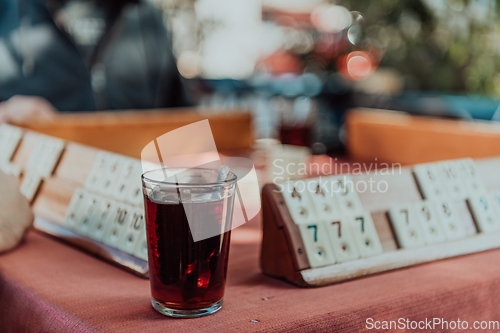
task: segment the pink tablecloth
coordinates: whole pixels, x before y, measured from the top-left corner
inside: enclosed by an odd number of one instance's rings
[[[261,235],[261,220],[255,220],[233,231],[226,294],[223,309],[214,315],[195,319],[174,319],[163,316],[153,310],[150,304],[149,282],[76,249],[36,232],[30,232],[25,242],[16,250],[0,256],[0,332],[123,332],[186,332],[285,331],[332,331],[357,332],[366,330],[366,320],[390,321],[405,320],[418,321],[442,318],[447,321],[467,320],[470,328],[475,321],[500,321],[500,249],[417,266],[315,289],[301,289],[285,282],[262,275],[258,263]]]
[[[191,331],[301,331],[308,330],[357,332],[364,329],[366,319],[385,320],[439,318],[449,320],[500,320],[500,249],[409,268],[330,286],[312,289],[301,289],[284,282],[262,275],[258,267],[259,245],[259,220],[235,231],[231,250],[226,295],[223,309],[216,314],[202,318],[185,320],[168,318],[157,313],[150,306],[149,282],[73,248],[35,232],[29,234],[24,244],[14,251],[0,256],[0,327],[2,332],[72,332],[101,331],[110,332],[125,331],[140,332]]]

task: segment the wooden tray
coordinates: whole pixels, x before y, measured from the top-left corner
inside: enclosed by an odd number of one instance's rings
[[[475,158],[486,158],[500,155],[500,126],[497,122],[443,119],[420,116],[414,116],[401,112],[370,109],[354,109],[349,111],[346,118],[347,148],[351,157],[357,160],[367,160],[374,161],[376,157],[380,162],[395,162],[407,165],[444,160],[470,157]]]
[[[242,150],[249,149],[253,143],[253,122],[251,114],[244,110],[231,110],[222,112],[208,109],[188,109],[160,110],[150,110],[110,111],[104,112],[59,114],[51,120],[39,120],[17,125],[37,132],[132,157],[139,158],[142,150],[149,142],[170,131],[189,124],[206,119],[209,120],[216,145],[219,150]]]

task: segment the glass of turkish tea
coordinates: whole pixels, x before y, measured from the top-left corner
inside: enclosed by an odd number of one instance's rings
[[[152,305],[157,311],[168,316],[190,318],[211,314],[219,310],[222,305],[226,280],[232,218],[237,177],[231,172],[221,181],[217,170],[207,169],[173,169],[165,168],[146,172],[142,176],[148,243],[148,257]]]

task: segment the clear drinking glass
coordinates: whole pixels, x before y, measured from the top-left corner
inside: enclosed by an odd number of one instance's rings
[[[220,309],[222,305],[226,280],[232,218],[235,193],[236,176],[230,172],[225,181],[218,181],[218,171],[209,169],[159,169],[144,173],[142,177],[148,242],[148,257],[152,303],[153,307],[161,313],[169,316],[190,318],[211,314]]]

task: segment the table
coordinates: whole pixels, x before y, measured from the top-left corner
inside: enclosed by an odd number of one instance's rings
[[[248,223],[232,231],[232,236],[226,292],[223,308],[214,315],[193,319],[176,319],[163,316],[151,308],[149,282],[77,249],[35,231],[30,231],[25,241],[14,251],[0,255],[0,332],[114,332],[217,331],[228,332],[285,331],[290,332],[319,331],[366,332],[366,318],[382,321],[396,321],[400,318],[418,321],[435,318],[442,318],[448,321],[467,320],[472,327],[474,321],[500,321],[500,249],[434,262],[320,288],[302,289],[285,282],[263,275],[259,268],[260,244],[262,235],[260,215]],[[329,162],[324,156],[312,160],[321,163]]]
[[[260,253],[260,217],[256,219],[233,231],[226,293],[223,309],[213,315],[195,319],[175,319],[166,317],[154,311],[150,304],[149,282],[122,270],[81,251],[35,231],[30,231],[24,243],[15,250],[0,256],[0,325],[2,332],[117,332],[121,331],[146,332],[185,331],[189,332],[206,331],[329,331],[357,332],[365,330],[365,319],[384,320],[397,320],[401,318],[416,320],[443,318],[449,321],[463,320],[476,321],[500,320],[500,249],[408,268],[321,288],[303,289],[264,275],[259,271],[258,260]]]

